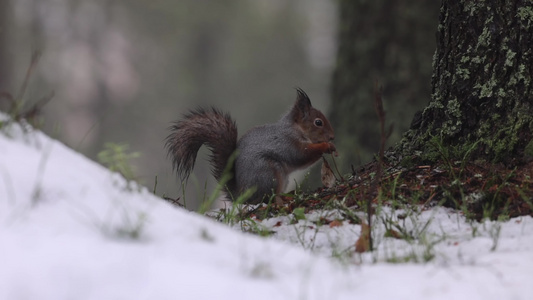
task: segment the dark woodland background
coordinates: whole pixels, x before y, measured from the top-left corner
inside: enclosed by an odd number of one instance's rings
[[[379,127],[373,104],[374,81],[382,85],[387,121],[394,124],[394,131],[388,142],[390,146],[401,139],[416,112],[424,108],[430,100],[432,63],[435,50],[440,1],[267,0],[185,1],[37,0],[0,0],[0,90],[16,92],[23,81],[32,52],[40,51],[42,56],[23,100],[30,103],[54,90],[56,96],[44,107],[44,131],[92,159],[110,142],[129,145],[131,151],[139,152],[142,156],[132,161],[140,181],[150,189],[158,176],[157,194],[178,197],[183,191],[172,171],[163,146],[169,124],[189,109],[201,105],[214,105],[230,113],[237,121],[241,135],[252,126],[274,121],[290,107],[295,97],[295,87],[301,87],[309,94],[314,105],[329,115],[335,128],[342,172],[349,172],[351,164],[357,166],[370,160],[379,147]],[[214,184],[207,165],[200,154],[195,171],[187,187],[187,199],[201,198]]]

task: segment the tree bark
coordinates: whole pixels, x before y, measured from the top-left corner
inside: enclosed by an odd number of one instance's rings
[[[398,149],[406,156],[417,156],[425,160],[433,160],[437,157],[435,144],[453,148],[456,153],[463,156],[469,154],[472,159],[484,159],[512,164],[521,162],[523,158],[533,157],[532,131],[533,127],[533,99],[531,82],[533,71],[533,2],[524,0],[488,0],[484,1],[456,0],[443,0],[437,34],[437,50],[434,58],[431,101],[422,114],[413,120],[411,129],[407,132]]]
[[[341,165],[359,164],[369,160],[379,148],[380,138],[379,125],[374,108],[373,98],[374,81],[378,80],[383,89],[383,96],[388,123],[394,123],[394,131],[389,142],[397,142],[408,128],[413,114],[427,105],[430,98],[431,62],[435,47],[435,28],[437,24],[439,3],[435,1],[392,1],[378,0],[368,1],[340,0],[339,5],[339,43],[337,57],[337,64],[333,77],[331,90],[332,104],[329,118],[336,132],[336,144],[341,154]]]

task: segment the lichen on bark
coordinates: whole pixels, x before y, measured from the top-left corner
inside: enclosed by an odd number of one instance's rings
[[[533,122],[533,98],[531,84],[533,69],[533,3],[529,1],[472,1],[466,0],[456,1],[446,0],[442,2],[437,37],[437,49],[434,58],[431,101],[406,134],[397,149],[408,155],[419,153],[421,158],[428,158],[430,143],[434,136],[442,140],[444,145],[456,146],[476,144],[475,159],[483,158],[493,161],[511,162],[523,159],[525,147],[532,140]]]

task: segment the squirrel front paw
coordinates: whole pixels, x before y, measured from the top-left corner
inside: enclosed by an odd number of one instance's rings
[[[328,144],[327,142],[328,148],[326,152],[327,153],[334,153],[334,152],[336,153],[337,152],[336,149],[335,145],[333,143],[329,142]]]
[[[332,153],[336,152],[336,148],[334,144],[330,142],[323,142],[319,143],[309,144],[305,149],[305,150],[314,152],[315,153],[320,155],[326,153]]]

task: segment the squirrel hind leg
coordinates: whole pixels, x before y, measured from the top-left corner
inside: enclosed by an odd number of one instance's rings
[[[288,182],[287,177],[278,164],[279,163],[263,161],[256,161],[254,165],[246,166],[242,164],[236,164],[236,186],[239,193],[244,193],[247,189],[255,187],[255,192],[247,201],[247,203],[256,204],[263,202],[268,202],[273,194],[279,194],[284,192]]]
[[[246,201],[249,204],[253,204],[268,203],[272,194],[275,192],[273,188],[274,187],[263,185],[255,185],[244,189],[243,192],[249,188],[255,187],[255,191],[253,195]]]

